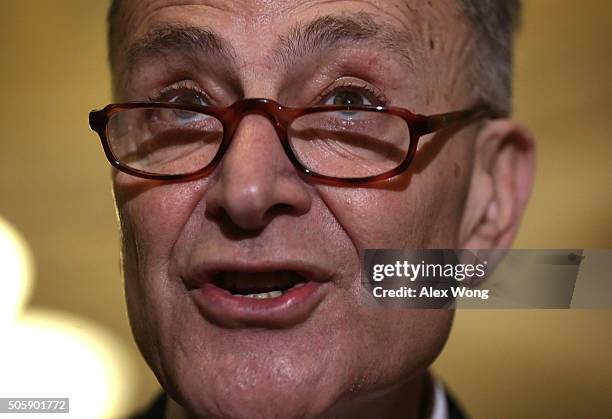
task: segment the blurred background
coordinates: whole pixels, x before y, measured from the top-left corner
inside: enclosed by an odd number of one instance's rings
[[[36,381],[43,370],[34,369],[33,359],[46,360],[47,368],[63,364],[64,373],[58,383],[72,390],[85,386],[92,373],[109,384],[99,392],[94,416],[118,417],[147,404],[160,388],[135,349],[127,320],[120,275],[118,234],[109,181],[109,169],[96,136],[87,127],[87,111],[110,102],[105,40],[106,1],[62,0],[3,0],[0,18],[0,91],[5,97],[0,102],[0,218],[6,246],[0,248],[0,316],[13,322],[12,332],[28,330],[28,351],[14,333],[0,328],[0,347],[14,346],[10,364]],[[526,0],[524,22],[516,47],[515,115],[535,132],[538,147],[537,174],[534,192],[515,247],[520,248],[612,248],[612,3],[608,0]],[[612,418],[612,362],[609,355],[612,347],[612,310],[504,311],[459,311],[449,343],[433,367],[475,418]],[[0,373],[0,397],[35,395],[15,393],[16,377]],[[9,313],[13,294],[20,295],[21,320]],[[21,265],[9,268],[9,248],[21,255]],[[73,352],[92,355],[79,365]],[[95,371],[94,360],[102,362]]]

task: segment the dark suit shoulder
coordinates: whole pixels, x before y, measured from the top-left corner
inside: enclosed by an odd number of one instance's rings
[[[166,397],[165,393],[161,393],[160,395],[156,397],[150,405],[146,407],[143,411],[136,413],[129,417],[129,419],[164,419],[165,412],[166,406]]]
[[[469,418],[462,407],[460,405],[446,388],[445,395],[446,393],[446,398],[448,413],[448,418],[451,419],[469,419]]]

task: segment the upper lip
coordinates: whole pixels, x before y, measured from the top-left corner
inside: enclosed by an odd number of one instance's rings
[[[204,261],[199,263],[182,278],[189,289],[197,289],[208,283],[212,282],[216,275],[220,273],[229,272],[252,273],[252,274],[285,271],[293,272],[301,276],[307,281],[324,282],[330,281],[332,276],[331,272],[317,265],[303,261],[270,261],[254,262],[250,261],[246,262],[234,261]]]

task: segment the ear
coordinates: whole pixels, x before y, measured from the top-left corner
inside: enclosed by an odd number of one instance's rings
[[[474,249],[509,248],[516,233],[531,191],[534,174],[534,141],[527,129],[515,122],[507,119],[498,119],[487,122],[479,133],[474,146],[474,161],[471,182],[461,223],[459,241],[461,248]]]

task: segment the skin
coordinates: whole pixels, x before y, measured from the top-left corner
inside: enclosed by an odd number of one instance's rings
[[[366,248],[508,248],[515,233],[530,189],[533,171],[533,145],[528,131],[508,119],[488,120],[459,131],[441,133],[423,139],[414,164],[405,174],[369,187],[339,187],[320,184],[300,175],[285,156],[272,125],[262,116],[248,115],[243,119],[221,164],[206,178],[180,183],[153,182],[113,171],[113,186],[122,230],[124,275],[130,323],[141,352],[168,394],[196,417],[248,418],[374,417],[417,417],[428,397],[426,370],[442,348],[450,330],[453,312],[446,310],[372,310],[359,305],[359,252]],[[219,107],[246,97],[266,97],[286,105],[309,106],[331,85],[368,84],[393,104],[425,115],[467,108],[473,104],[469,80],[463,75],[472,34],[452,0],[428,2],[382,1],[131,1],[124,3],[119,20],[123,35],[114,64],[114,88],[116,101],[144,100],[177,80],[187,80],[210,95]],[[212,260],[261,262],[295,260],[309,261],[333,276],[321,303],[305,321],[282,328],[226,327],[204,317],[188,296],[185,280],[197,266]],[[279,38],[288,36],[294,26],[322,16],[356,15],[359,11],[407,36],[407,57],[370,42],[342,42],[327,49],[294,57],[279,65]],[[233,50],[232,63],[172,55],[147,58],[131,64],[126,51],[154,28],[168,23],[210,28]]]

